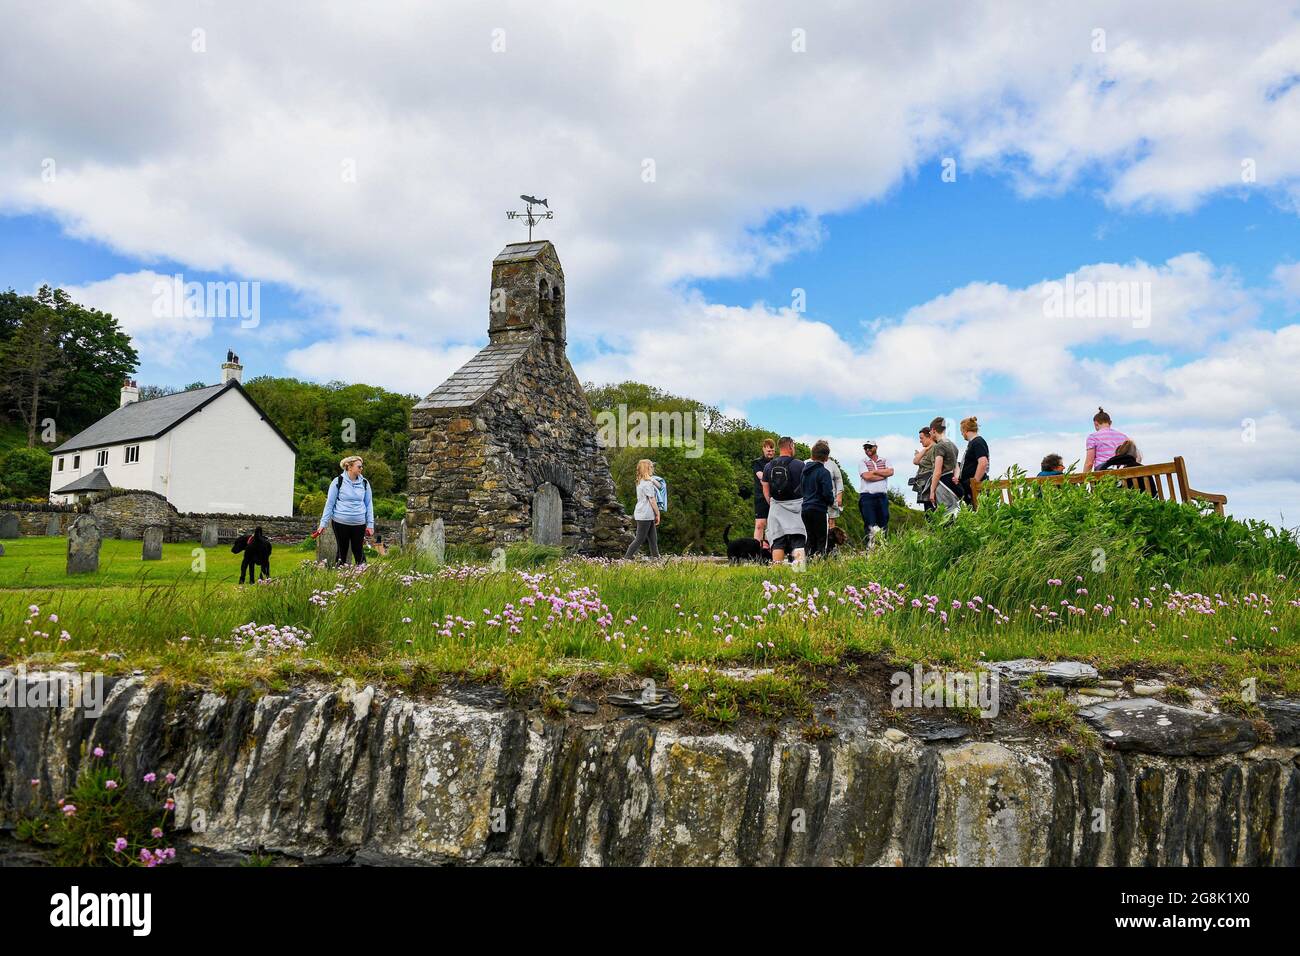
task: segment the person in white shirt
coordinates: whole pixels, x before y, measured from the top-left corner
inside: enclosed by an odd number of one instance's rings
[[[657,530],[660,520],[657,490],[653,479],[654,463],[648,459],[643,459],[638,462],[636,473],[636,502],[633,513],[636,529],[635,537],[624,555],[624,560],[630,560],[636,556],[643,544],[647,545],[652,559],[658,559]]]
[[[894,474],[894,470],[883,457],[877,456],[877,444],[873,441],[868,441],[863,444],[864,456],[860,465],[859,507],[863,518],[868,546],[872,541],[875,532],[886,531],[889,521],[889,510],[887,494],[888,478]]]

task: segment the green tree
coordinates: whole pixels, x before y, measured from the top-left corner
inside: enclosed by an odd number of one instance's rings
[[[28,447],[35,447],[43,419],[54,417],[60,434],[71,434],[89,425],[117,407],[121,384],[138,366],[138,356],[127,335],[110,314],[78,305],[62,290],[44,286],[33,296],[18,296],[12,289],[0,295],[0,360],[7,374],[0,386],[9,407],[26,427]]]
[[[364,462],[364,473],[371,486],[373,496],[379,497],[388,495],[393,489],[394,480],[392,468],[381,458],[367,453],[362,455]]]
[[[29,448],[21,447],[12,449],[0,459],[0,471],[11,495],[18,497],[47,497],[50,487],[52,456],[40,447]]]

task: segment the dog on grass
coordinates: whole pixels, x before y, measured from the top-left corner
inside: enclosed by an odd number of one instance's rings
[[[838,527],[828,528],[826,555],[830,555],[834,550],[848,543],[848,537],[845,531]]]
[[[755,561],[761,563],[770,563],[772,559],[770,547],[767,542],[761,542],[751,537],[732,540],[728,537],[732,525],[728,525],[724,530],[724,542],[727,552],[728,560],[732,563],[739,563],[747,561]]]
[[[242,535],[236,539],[231,548],[232,553],[242,553],[240,584],[244,584],[246,574],[248,583],[256,583],[259,571],[262,578],[270,578],[270,557],[273,547],[271,541],[264,535],[262,526],[257,526],[251,535]]]

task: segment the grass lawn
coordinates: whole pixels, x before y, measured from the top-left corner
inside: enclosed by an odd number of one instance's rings
[[[2,542],[6,552],[0,559],[0,589],[40,590],[44,589],[124,587],[131,590],[171,585],[200,587],[238,582],[242,555],[232,553],[228,544],[204,550],[202,560],[205,573],[196,573],[194,550],[199,547],[198,542],[164,543],[161,560],[143,562],[141,541],[106,539],[101,548],[98,573],[70,576],[65,573],[67,546],[66,537],[24,537]],[[272,556],[272,572],[289,570],[315,555],[290,545],[277,545]]]
[[[417,691],[450,679],[490,682],[556,703],[573,684],[651,677],[680,691],[693,714],[725,722],[751,706],[763,714],[808,712],[808,692],[830,679],[854,677],[865,666],[923,663],[966,668],[988,661],[1025,657],[1090,661],[1110,676],[1172,673],[1176,682],[1234,691],[1251,676],[1264,694],[1300,694],[1300,550],[1292,538],[1127,492],[1086,497],[1067,490],[1007,506],[962,513],[955,522],[895,533],[870,555],[848,554],[796,570],[676,560],[658,564],[565,559],[525,546],[508,548],[506,570],[470,563],[430,569],[408,556],[378,560],[362,571],[316,566],[307,551],[277,548],[272,581],[239,587],[238,558],[223,547],[207,552],[207,574],[190,571],[191,545],[166,545],[164,561],[141,564],[138,542],[107,541],[99,578],[70,583],[62,574],[62,539],[20,539],[0,562],[0,661],[78,660],[88,669],[147,668],[173,679],[231,690],[248,686],[281,689],[306,676],[334,680],[343,675]],[[773,675],[741,684],[718,670],[730,666],[772,668]]]

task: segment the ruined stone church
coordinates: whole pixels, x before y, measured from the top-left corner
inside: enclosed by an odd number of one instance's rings
[[[508,244],[493,261],[489,316],[489,344],[414,408],[408,459],[407,526],[417,532],[436,518],[443,518],[448,542],[496,546],[527,540],[593,554],[616,555],[628,545],[631,524],[618,501],[607,463],[596,442],[596,430],[585,394],[566,356],[564,271],[549,240]]]

